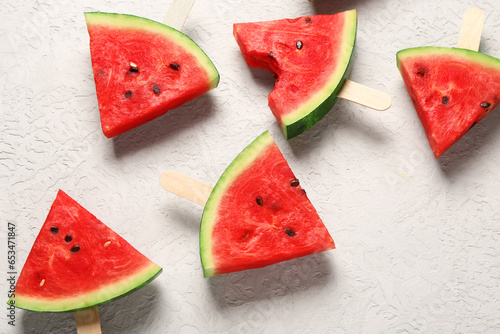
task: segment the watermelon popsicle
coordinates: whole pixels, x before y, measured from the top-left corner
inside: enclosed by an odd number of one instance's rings
[[[74,311],[78,332],[87,333],[86,329],[92,329],[94,333],[100,333],[100,327],[97,306],[118,298],[138,289],[152,281],[162,272],[162,268],[155,264],[64,192],[59,190],[45,221],[36,238],[16,283],[15,294],[9,301],[10,304],[23,309],[39,312],[67,312]]]
[[[279,262],[332,249],[336,247],[328,231],[267,130],[245,148],[233,161],[221,176],[215,187],[210,186],[174,171],[168,171],[161,174],[160,182],[163,188],[205,207],[200,228],[200,252],[205,277],[242,270],[267,266]]]
[[[281,127],[287,139],[297,136],[318,122],[335,104],[339,97],[378,110],[388,109],[391,105],[391,99],[388,94],[348,80],[352,66],[352,55],[355,43],[357,28],[357,13],[355,9],[331,15],[312,15],[291,19],[244,23],[234,23],[233,28],[233,35],[248,66],[261,68],[272,72],[275,78],[275,85],[268,97],[268,104]]]
[[[404,82],[426,134],[429,143],[436,159],[438,158],[493,109],[498,105],[500,93],[500,60],[478,52],[484,18],[484,14],[480,9],[472,8],[465,13],[457,47],[453,48],[441,47],[420,47],[401,50],[397,54],[397,65],[400,71]]]
[[[219,73],[210,59],[200,47],[180,30],[194,1],[190,1],[174,1],[166,16],[164,24],[140,17],[124,14],[93,12],[84,13],[90,40],[90,51],[102,130],[105,136],[109,138],[116,136],[152,120],[181,105],[202,95],[219,85]]]

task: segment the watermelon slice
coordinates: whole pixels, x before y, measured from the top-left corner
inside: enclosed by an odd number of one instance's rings
[[[212,62],[194,41],[175,29],[148,19],[130,15],[96,12],[84,13],[90,38],[90,51],[103,132],[108,137],[113,137],[147,122],[205,93],[219,84],[219,74]]]
[[[456,48],[434,47],[419,47],[398,51],[397,56],[397,65],[401,73],[406,87],[425,130],[430,145],[436,158],[438,158],[469,130],[472,126],[478,122],[500,103],[500,60],[475,51]]]
[[[9,302],[20,308],[41,312],[66,312],[102,304],[131,292],[148,283],[160,274],[162,269],[136,250],[126,241],[66,194],[60,190],[36,239],[20,274],[15,289],[15,295]]]
[[[287,138],[291,138],[305,131],[322,118],[335,104],[339,92],[351,71],[351,57],[355,42],[357,23],[356,10],[351,10],[331,15],[320,15],[306,16],[294,19],[287,19],[262,22],[234,24],[233,33],[248,66],[261,68],[271,71],[276,78],[275,87],[268,97],[269,106]]]
[[[266,131],[251,143],[245,150],[241,152],[225,171],[214,188],[205,206],[201,224],[200,239],[200,250],[205,277],[225,273],[266,266],[279,262],[335,248],[334,242],[310,201],[269,133]]]

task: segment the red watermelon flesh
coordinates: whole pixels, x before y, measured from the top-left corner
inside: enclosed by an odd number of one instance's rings
[[[474,51],[464,49],[437,47],[420,47],[400,51],[397,55],[397,63],[407,89],[426,133],[430,145],[436,158],[438,158],[469,130],[472,126],[478,122],[500,103],[500,60]]]
[[[205,276],[209,276],[260,267],[335,248],[334,242],[315,209],[269,133],[266,131],[253,142],[231,163],[215,186],[206,204],[202,220],[200,238],[201,255]]]
[[[355,9],[331,15],[313,15],[290,19],[234,24],[233,33],[248,66],[261,68],[271,71],[276,78],[275,87],[268,97],[269,106],[281,126],[286,137],[291,138],[303,132],[322,118],[333,106],[337,99],[337,95],[350,73],[351,57],[355,43],[357,18]]]
[[[100,221],[63,191],[59,191],[56,198],[27,258],[15,287],[14,305],[20,308],[43,312],[61,312],[70,311],[104,303],[128,293],[148,283],[161,273],[162,269],[135,249],[125,240]]]
[[[150,20],[130,15],[97,12],[85,14],[90,41],[91,58],[103,132],[108,137],[113,137],[147,122],[205,93],[218,85],[219,75],[211,60],[189,37],[172,28]]]

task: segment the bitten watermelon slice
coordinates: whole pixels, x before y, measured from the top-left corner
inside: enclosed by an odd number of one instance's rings
[[[245,150],[241,152],[225,171],[214,188],[206,204],[201,223],[200,240],[200,250],[205,277],[269,265],[279,262],[335,248],[333,240],[277,146],[268,132],[266,131],[251,143]]]
[[[15,295],[9,302],[14,302],[15,307],[42,312],[62,312],[85,308],[105,303],[131,292],[148,283],[161,273],[162,269],[135,249],[130,244],[104,224],[64,192],[59,190],[56,198],[27,258],[15,287]]]
[[[409,94],[412,100],[425,131],[431,147],[436,158],[438,158],[469,130],[474,125],[487,115],[500,101],[500,60],[475,51],[456,48],[434,47],[420,47],[398,51],[397,56],[397,65],[400,71]]]
[[[333,15],[314,15],[297,18],[262,22],[234,24],[233,34],[249,67],[261,68],[271,71],[276,78],[275,87],[268,97],[269,106],[287,138],[291,138],[308,129],[323,117],[335,104],[339,92],[351,71],[351,57],[355,42],[357,22],[356,11],[351,10]]]
[[[212,62],[196,43],[187,36],[168,26],[143,18],[131,15],[95,12],[85,13],[90,42],[90,51],[103,132],[108,137],[115,136],[149,121],[205,93],[219,84],[219,74]]]

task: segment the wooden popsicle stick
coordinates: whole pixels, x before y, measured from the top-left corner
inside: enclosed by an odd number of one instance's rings
[[[205,207],[206,202],[212,191],[213,187],[202,182],[177,172],[173,171],[167,171],[162,173],[160,177],[160,183],[162,187],[166,190],[191,201]]]
[[[376,110],[385,110],[392,106],[392,102],[391,97],[386,93],[363,85],[347,79],[338,95],[338,97]]]
[[[470,49],[468,50],[478,51],[480,43],[481,35],[484,22],[484,12],[477,8],[470,8],[465,13],[460,33],[459,40],[457,46],[459,48]]]
[[[101,328],[99,318],[98,310],[97,306],[95,306],[88,308],[74,311],[74,313],[77,329],[77,334],[101,334]]]
[[[173,0],[173,1],[167,12],[165,17],[163,23],[177,30],[181,30],[181,29],[185,22],[193,5],[195,0]]]

